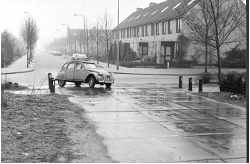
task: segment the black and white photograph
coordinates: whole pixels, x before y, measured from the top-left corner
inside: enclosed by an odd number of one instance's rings
[[[249,163],[249,152],[249,52],[249,4],[248,0],[0,0],[1,56],[1,163]]]

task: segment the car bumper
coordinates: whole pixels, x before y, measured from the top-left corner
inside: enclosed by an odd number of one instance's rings
[[[106,80],[99,81],[99,83],[114,83],[114,79],[104,79]]]

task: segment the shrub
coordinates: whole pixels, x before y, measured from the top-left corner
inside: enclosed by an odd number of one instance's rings
[[[246,94],[246,76],[247,76],[246,72],[240,73],[234,71],[226,74],[222,74],[221,78],[220,89],[221,91],[225,91],[229,92],[238,93]]]
[[[221,62],[221,66],[224,67],[246,67],[246,54],[247,54],[246,50],[242,50],[234,48],[233,50],[226,52],[226,58],[222,59]]]
[[[226,73],[228,74],[222,74],[221,79],[221,84],[224,85],[222,84],[226,85],[237,86],[241,85],[242,83],[246,83],[242,80],[245,80],[246,74],[246,72],[241,73],[234,71],[230,72]]]
[[[210,73],[208,73],[202,72],[204,73],[200,73],[197,77],[197,81],[199,79],[201,79],[203,83],[208,83],[212,81],[213,79],[214,81],[214,75]]]
[[[7,77],[5,77],[5,79],[1,81],[1,107],[6,107],[8,104],[9,98],[9,94],[6,90],[10,89],[11,87],[11,83],[6,81]]]
[[[123,61],[126,62],[130,62],[135,60],[136,58],[136,52],[134,51],[129,47],[127,48],[127,52],[125,56]]]

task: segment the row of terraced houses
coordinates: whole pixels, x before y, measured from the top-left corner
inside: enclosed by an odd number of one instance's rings
[[[180,46],[178,40],[178,36],[182,34],[184,30],[182,23],[181,15],[185,14],[188,10],[196,5],[196,0],[167,0],[159,4],[151,2],[148,7],[143,9],[139,8],[119,24],[119,32],[117,27],[113,30],[113,34],[114,40],[118,41],[118,38],[124,45],[124,47],[129,47],[137,53],[137,57],[144,59],[150,57],[156,59],[156,63],[160,64],[165,63],[171,63],[176,57],[176,52]],[[194,52],[191,48],[188,51],[188,56]]]

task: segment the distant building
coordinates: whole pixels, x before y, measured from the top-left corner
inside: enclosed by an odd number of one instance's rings
[[[180,45],[178,39],[179,36],[183,34],[184,29],[182,23],[182,15],[186,13],[190,9],[196,5],[196,0],[167,0],[159,4],[151,2],[148,7],[143,9],[139,8],[119,24],[119,32],[117,27],[113,29],[113,38],[117,43],[119,34],[119,39],[123,44],[125,48],[129,47],[137,53],[137,57],[143,60],[147,58],[155,58],[156,63],[160,64],[169,62],[170,64],[176,57],[176,52]],[[194,50],[189,49],[189,59]]]

